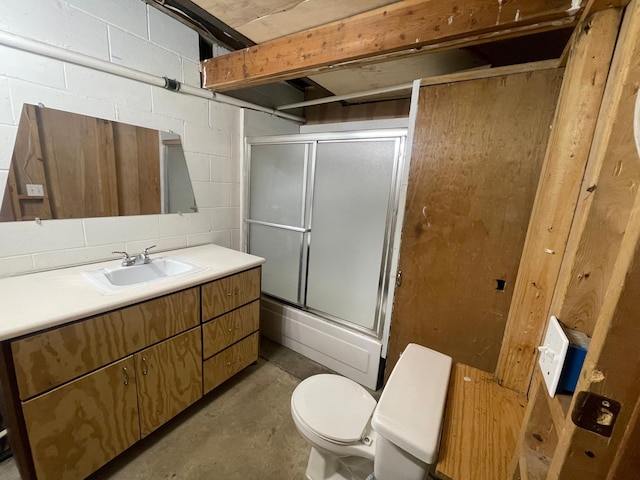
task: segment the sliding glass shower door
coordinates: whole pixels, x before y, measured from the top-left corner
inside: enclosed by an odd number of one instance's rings
[[[379,334],[389,273],[390,239],[393,232],[397,199],[397,178],[404,145],[404,130],[391,133],[370,132],[329,138],[325,135],[307,136],[266,137],[250,139],[249,183],[246,221],[247,229],[247,251],[267,259],[263,272],[263,292],[326,318],[375,335]]]
[[[305,252],[304,246],[307,221],[306,193],[309,144],[288,144],[256,145],[251,148],[251,163],[249,189],[249,216],[248,223],[249,252],[270,260],[263,267],[262,290],[266,293],[295,304],[304,304],[301,280],[301,269]]]

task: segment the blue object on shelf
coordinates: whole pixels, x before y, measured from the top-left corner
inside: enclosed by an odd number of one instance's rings
[[[580,375],[590,342],[590,338],[584,333],[574,330],[569,329],[562,327],[569,341],[569,345],[559,382],[557,392],[574,392]]]

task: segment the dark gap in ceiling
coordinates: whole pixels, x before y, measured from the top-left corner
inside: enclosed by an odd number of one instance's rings
[[[483,56],[491,63],[492,67],[497,67],[559,58],[563,51],[573,31],[573,27],[563,29],[555,30],[489,43],[477,45],[469,48],[472,51]]]
[[[206,40],[210,42],[214,41],[220,45],[232,51],[241,49],[255,45],[255,42],[246,37],[199,6],[188,0],[146,0],[147,3],[174,14],[183,22],[195,30]],[[212,57],[207,57],[203,58],[201,50],[200,60],[204,60]]]

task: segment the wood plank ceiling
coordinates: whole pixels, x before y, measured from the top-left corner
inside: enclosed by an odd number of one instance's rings
[[[474,0],[457,4],[442,0],[192,0],[192,2],[258,45],[244,50],[246,55],[274,46],[267,56],[273,60],[276,51],[283,52],[283,42],[303,38],[291,34],[299,32],[323,32],[317,27],[334,22],[335,30],[324,30],[332,37],[326,47],[322,42],[315,48],[340,54],[350,47],[347,36],[354,34],[351,27],[336,35],[347,21],[364,18],[355,36],[364,36],[363,49],[371,53],[355,52],[349,60],[349,68],[339,68],[334,58],[327,59],[324,65],[300,62],[300,73],[293,72],[256,81],[257,74],[247,72],[259,56],[240,63],[234,53],[227,56],[233,63],[217,59],[215,67],[219,71],[241,70],[226,84],[217,76],[209,87],[222,91],[294,78],[307,77],[337,95],[406,83],[416,79],[470,69],[557,57],[566,43],[578,12],[572,0],[518,0],[504,1]],[[405,51],[399,57],[389,49],[378,48],[377,55],[386,55],[385,62],[363,62],[353,60],[375,53],[380,39],[382,44],[405,34],[412,37],[419,36],[418,47],[408,56]],[[523,34],[522,30],[528,29],[529,34],[554,30],[566,26],[560,35],[547,35],[547,40],[513,45],[494,43],[501,39]],[[308,43],[297,48],[303,53],[291,58],[298,63],[307,51],[310,57],[314,56],[313,46]],[[375,31],[365,22],[368,15],[373,19],[372,26],[382,18],[388,19]],[[472,34],[478,36],[474,42],[462,42],[461,48],[456,48],[457,41]],[[433,44],[444,38],[449,41],[444,51]],[[504,59],[516,50],[515,61]],[[422,48],[429,53],[419,52]]]

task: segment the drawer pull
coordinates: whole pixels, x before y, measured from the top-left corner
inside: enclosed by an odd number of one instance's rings
[[[227,330],[230,332],[234,331],[235,330],[239,330],[241,328],[239,324],[238,324],[234,327],[236,328],[231,327]]]
[[[242,289],[241,291],[237,286],[233,291],[229,292],[227,292],[227,296],[237,295],[241,293],[242,293]]]
[[[123,382],[125,386],[129,384],[129,376],[128,371],[126,367],[123,367],[124,378],[124,382]]]
[[[147,365],[146,358],[143,357],[142,360],[143,367],[142,372],[142,374],[146,376],[148,373],[148,369]]]

